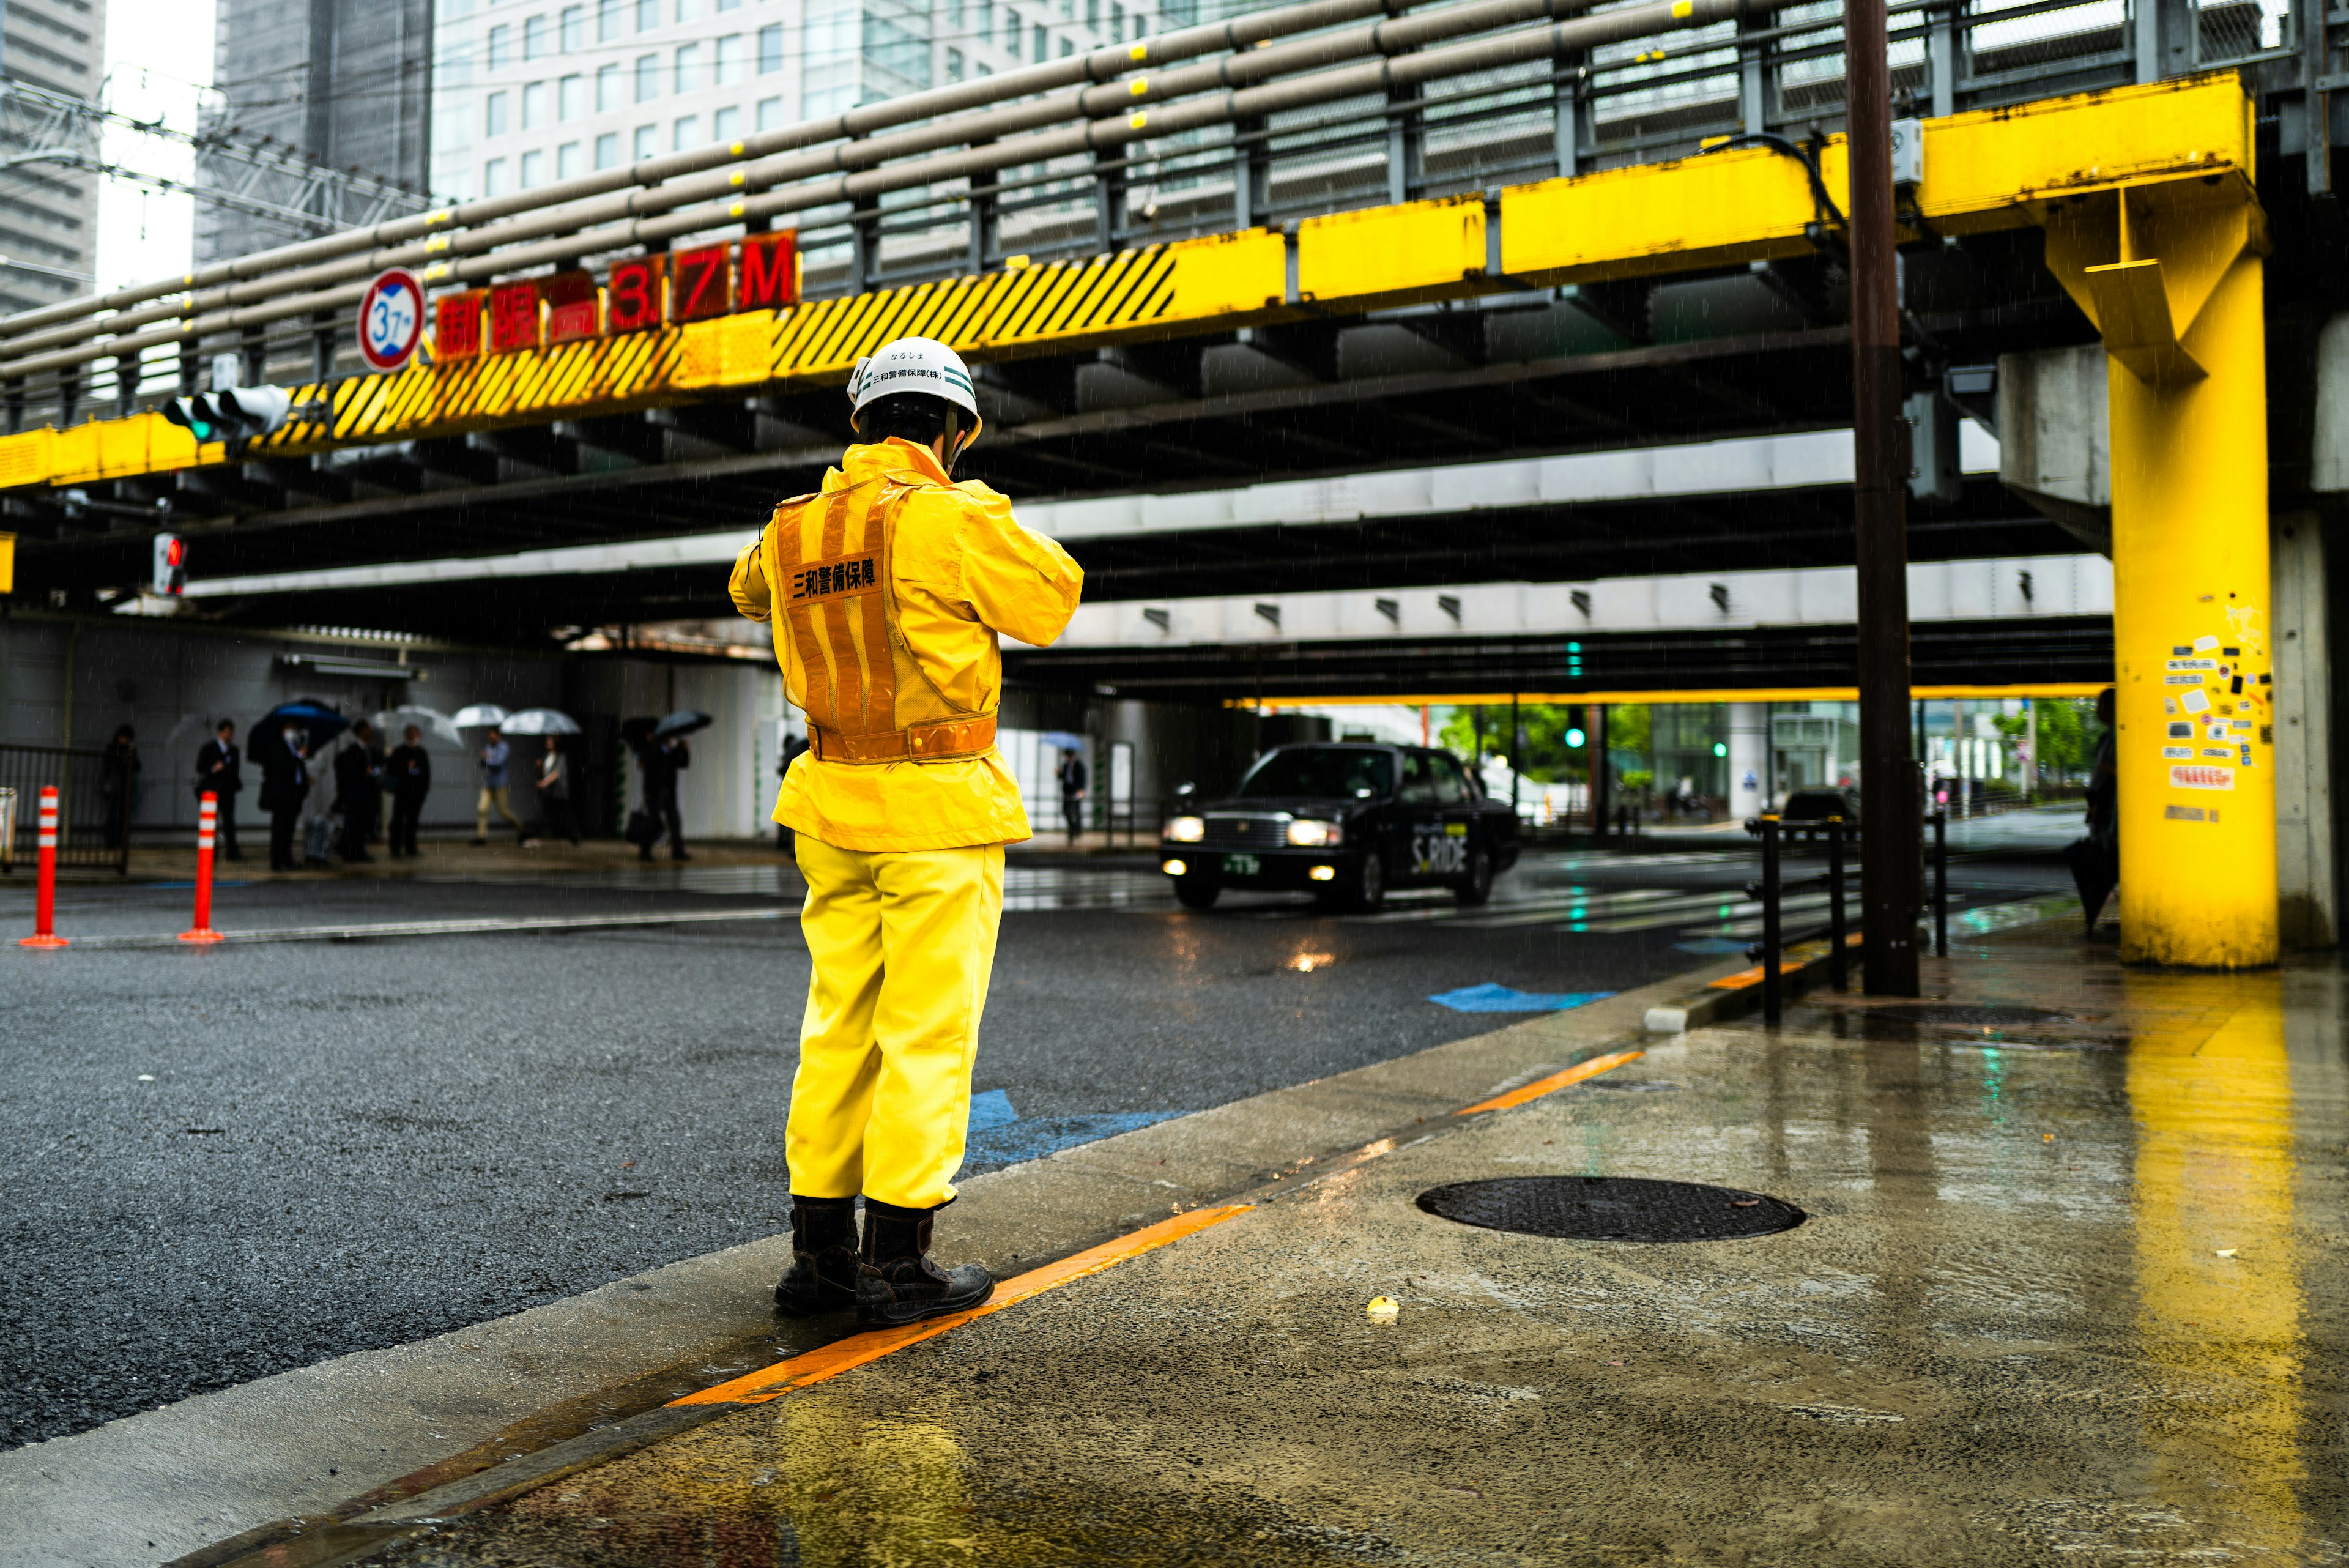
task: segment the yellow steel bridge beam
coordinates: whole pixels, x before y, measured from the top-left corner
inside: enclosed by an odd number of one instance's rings
[[[1818,216],[1805,172],[1790,158],[1744,149],[1507,188],[1498,193],[1408,202],[1306,220],[1292,236],[1259,229],[692,323],[295,389],[295,405],[319,409],[255,444],[255,454],[279,456],[642,409],[771,387],[838,382],[859,358],[893,336],[923,332],[979,360],[1203,332],[1247,323],[1358,313],[1394,304],[1685,270],[1811,253],[1806,229]],[[1965,233],[2032,224],[2050,198],[2095,195],[2146,182],[2209,176],[2249,198],[2251,102],[2229,73],[1928,120],[1919,211],[1938,233]],[[223,462],[227,454],[150,413],[0,438],[0,489],[67,485]],[[1821,157],[1825,186],[1839,208],[1847,187],[1842,142],[1831,140]]]

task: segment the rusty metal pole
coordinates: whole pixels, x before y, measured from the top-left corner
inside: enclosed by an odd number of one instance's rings
[[[1864,984],[1869,994],[1914,995],[1920,992],[1916,927],[1920,910],[1920,800],[1907,732],[1911,683],[1906,588],[1905,496],[1910,457],[1904,420],[1898,265],[1893,205],[1886,0],[1844,0],[1854,394],[1857,642],[1863,828],[1862,903]]]

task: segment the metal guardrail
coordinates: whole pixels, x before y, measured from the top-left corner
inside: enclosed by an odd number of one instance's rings
[[[1418,198],[1485,191],[1504,183],[1649,161],[1695,151],[1713,138],[1764,130],[1803,136],[1837,123],[1843,93],[1839,8],[1829,0],[1809,0],[1452,77],[999,168],[981,166],[1003,109],[943,115],[922,128],[921,155],[960,145],[970,168],[913,188],[856,192],[799,217],[806,298],[818,299],[997,269],[1014,258],[1045,262]],[[1961,0],[1957,5],[1897,5],[1890,16],[1893,88],[1924,114],[1947,114],[2136,79],[2139,51],[2177,26],[2140,26],[2128,0],[2031,0],[2007,5]],[[209,352],[242,350],[264,380],[299,380],[313,374],[319,325],[308,315],[149,349],[132,369],[109,361],[21,379],[4,389],[9,428],[69,419],[82,404],[131,409],[172,396]],[[2251,0],[2188,7],[2183,47],[2155,48],[2155,77],[2292,56],[2304,1],[2272,16]],[[1227,88],[1149,110],[1166,119]],[[1602,22],[1613,6],[1539,30]],[[1464,6],[1414,8],[1413,22]],[[2176,0],[2136,0],[2171,16]],[[1183,74],[1154,66],[1133,79]],[[1110,119],[1075,117],[1069,126],[1106,125]]]
[[[1847,825],[1840,816],[1825,818],[1824,832],[1829,867],[1824,875],[1787,883],[1781,875],[1782,820],[1773,814],[1747,821],[1746,829],[1759,837],[1762,864],[1762,880],[1745,886],[1745,893],[1763,904],[1764,938],[1746,950],[1763,968],[1764,1018],[1773,1025],[1780,1022],[1783,1009],[1782,966],[1786,947],[1825,937],[1830,945],[1831,984],[1839,992],[1849,982],[1846,871]],[[1946,813],[1936,811],[1926,819],[1932,830],[1929,849],[1932,883],[1930,904],[1936,956],[1947,957],[1948,877]],[[1829,892],[1829,919],[1825,926],[1790,934],[1783,929],[1782,909],[1785,893],[1822,888]]]
[[[43,786],[57,786],[59,797],[57,863],[61,867],[128,872],[133,796],[129,780],[110,781],[104,751],[0,744],[0,789],[14,790],[16,805],[5,854],[0,854],[0,874],[35,865],[38,813],[34,808]]]

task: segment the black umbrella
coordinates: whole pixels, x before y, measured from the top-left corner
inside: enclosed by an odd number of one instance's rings
[[[2110,840],[2090,836],[2074,841],[2066,846],[2065,853],[2082,902],[2086,931],[2093,935],[2105,903],[2119,879],[2116,847]]]
[[[632,747],[640,747],[647,742],[651,737],[657,721],[651,716],[637,716],[624,720],[619,726],[619,734],[624,742]]]
[[[691,710],[681,710],[665,716],[655,725],[650,732],[653,739],[662,739],[669,736],[688,734],[710,726],[714,722],[709,714]]]
[[[322,700],[304,697],[277,706],[248,731],[248,740],[278,733],[288,722],[298,724],[305,732],[308,750],[314,754],[350,726],[351,722]]]

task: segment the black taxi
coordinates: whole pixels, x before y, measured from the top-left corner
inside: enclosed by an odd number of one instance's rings
[[[1174,879],[1179,901],[1192,909],[1212,908],[1224,888],[1311,892],[1332,908],[1376,908],[1392,887],[1449,887],[1462,904],[1480,904],[1489,897],[1494,877],[1514,865],[1518,856],[1518,822],[1510,804],[1487,798],[1472,773],[1447,752],[1420,747],[1318,742],[1282,746],[1261,755],[1230,797],[1185,808],[1168,819],[1161,837],[1162,871]]]

